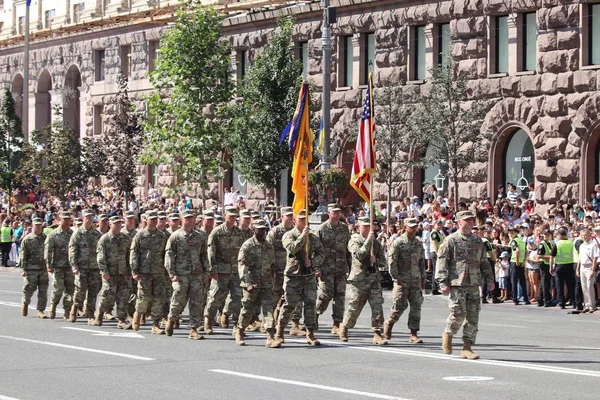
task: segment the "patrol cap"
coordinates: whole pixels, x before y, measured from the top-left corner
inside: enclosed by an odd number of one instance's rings
[[[35,225],[39,225],[43,224],[43,220],[40,218],[36,217],[32,219],[32,223]]]
[[[214,211],[206,210],[202,212],[204,213],[202,214],[204,219],[215,219]]]
[[[172,213],[168,216],[170,220],[179,220],[180,218],[179,214],[177,213]]]
[[[461,211],[456,214],[456,220],[463,220],[471,218],[474,218],[474,216],[473,212],[469,210],[464,210],[466,211]]]
[[[80,218],[75,218],[74,221],[76,224],[82,224],[83,222],[84,221]]]
[[[337,211],[341,211],[342,209],[341,205],[337,203],[331,203],[327,205],[328,211],[333,211],[333,212]]]
[[[240,211],[239,216],[242,218],[251,218],[252,216],[250,212],[250,211],[244,209]]]
[[[252,222],[252,225],[254,229],[266,229],[267,227],[266,221],[262,219],[257,219]]]
[[[213,218],[219,223],[223,223],[224,221],[224,217],[220,215],[218,215]]]
[[[300,212],[296,215],[296,218],[306,218],[306,210],[304,209],[302,210],[298,211]]]
[[[252,210],[251,212],[250,210],[250,215],[252,218],[259,217],[261,216],[259,215],[258,211]]]
[[[124,221],[118,216],[113,216],[109,218],[110,223],[120,223],[118,222],[122,223]]]
[[[237,208],[229,206],[231,207],[225,207],[225,212],[227,216],[238,216]]]
[[[359,217],[357,220],[357,224],[360,226],[370,226],[370,219],[371,218],[367,217],[362,216],[364,217]]]
[[[291,207],[282,207],[281,210],[281,214],[284,215],[293,215],[293,208]]]
[[[167,219],[167,213],[164,211],[158,211],[157,214],[158,218],[161,219]]]
[[[189,210],[185,209],[187,210],[182,211],[181,215],[183,218],[194,217],[196,216],[196,214],[193,210]]]
[[[100,214],[98,217],[99,222],[101,220],[107,220],[109,219],[107,215],[105,214]]]
[[[124,213],[124,217],[126,218],[130,218],[135,217],[135,213],[132,211],[127,211]]]
[[[72,217],[72,216],[71,212],[67,211],[63,211],[60,216],[62,216],[60,217],[64,219],[68,218],[71,219]]]
[[[415,218],[407,218],[405,219],[404,220],[404,224],[409,227],[413,227],[418,226],[419,223],[417,219]]]
[[[500,258],[507,258],[509,257],[509,253],[507,251],[503,251],[500,256]]]
[[[145,213],[146,220],[147,219],[157,219],[158,217],[157,212],[155,211],[149,211]]]
[[[93,216],[96,214],[92,211],[94,210],[86,209],[85,209],[82,214],[84,217],[89,216]]]

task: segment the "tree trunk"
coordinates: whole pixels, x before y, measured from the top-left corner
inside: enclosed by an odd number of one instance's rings
[[[205,184],[205,180],[204,171],[202,171],[201,174],[200,180],[201,192],[202,206],[203,210],[206,209],[206,201]]]
[[[388,181],[387,206],[386,225],[389,231],[390,224],[391,208],[391,199],[392,187],[392,183]],[[388,232],[384,232],[385,235]]]

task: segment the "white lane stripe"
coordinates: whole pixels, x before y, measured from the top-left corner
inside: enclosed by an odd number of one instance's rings
[[[576,349],[593,350],[600,350],[600,347],[595,347],[577,346],[567,346],[570,348]]]
[[[528,327],[517,325],[504,324],[492,323],[484,322],[480,322],[479,325],[484,325],[502,327],[517,328],[521,328],[525,329]]]
[[[126,358],[143,361],[154,361],[155,359],[151,358],[116,352],[95,349],[82,347],[63,344],[22,338],[0,335],[0,339],[5,339],[12,340],[21,341],[29,343],[40,344],[50,346],[94,353]]]
[[[17,399],[12,397],[8,397],[6,396],[0,395],[0,400],[19,400]]]
[[[487,365],[500,366],[512,368],[533,370],[545,372],[550,372],[574,375],[596,377],[600,378],[600,371],[594,371],[571,368],[551,366],[540,366],[533,364],[509,361],[491,360],[470,360],[462,359],[457,356],[439,354],[410,350],[397,349],[380,347],[368,347],[359,345],[347,344],[343,344],[338,342],[326,341],[321,340],[322,344],[338,347],[344,347],[348,349],[387,353],[408,355],[412,356],[445,360],[480,364]],[[291,342],[306,343],[303,340],[291,339],[286,338],[286,342]]]
[[[16,291],[0,290],[0,293],[4,293],[17,294],[22,294],[22,292]],[[0,400],[2,399],[0,396]]]
[[[217,369],[210,370],[210,372],[225,374],[260,380],[280,383],[292,385],[312,388],[329,391],[345,393],[359,396],[389,400],[410,400],[408,399],[386,395],[349,389],[342,388],[304,382],[277,378],[259,375],[250,374],[227,370]]]
[[[16,307],[20,308],[22,305],[21,303],[9,302],[4,301],[0,301],[0,305],[8,306],[12,307]],[[28,309],[32,310],[36,310],[38,309],[34,306],[30,306],[32,305],[28,306]],[[58,310],[57,308],[56,313],[59,314],[64,314],[64,311],[62,310]]]

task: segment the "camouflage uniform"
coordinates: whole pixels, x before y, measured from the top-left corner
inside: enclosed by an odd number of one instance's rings
[[[388,257],[388,261],[389,273],[394,281],[393,298],[393,304],[389,318],[392,324],[396,323],[410,304],[410,308],[408,320],[408,328],[411,330],[420,330],[421,313],[421,308],[423,301],[422,289],[425,283],[425,256],[422,242],[416,236],[410,240],[405,232],[394,241],[389,250]]]
[[[231,312],[232,302],[232,300],[231,293],[229,293],[226,299],[224,306],[222,310],[224,314],[229,315],[233,315],[234,320],[236,320],[238,316],[236,314]],[[242,244],[247,240],[253,237],[254,233],[252,229],[248,228],[250,229],[242,230],[240,227],[240,231],[242,232],[242,237],[241,242]],[[239,310],[241,310],[241,304],[238,309]]]
[[[128,313],[128,304],[132,287],[131,282],[131,272],[129,266],[129,251],[131,242],[128,236],[122,234],[114,235],[110,230],[99,239],[97,247],[97,262],[102,278],[102,288],[100,294],[99,312],[104,313],[116,302],[117,318],[121,321],[126,321]],[[104,274],[111,275],[107,281],[104,277]]]
[[[289,232],[289,231],[294,228],[286,229],[282,223],[269,231],[266,240],[273,246],[274,250],[273,279],[273,297],[275,308],[280,308],[283,303],[283,296],[284,292],[283,290],[284,272],[286,264],[287,253],[282,243],[282,239],[285,233]],[[295,319],[293,315],[291,319]]]
[[[385,266],[385,258],[382,246],[377,240],[368,240],[359,234],[353,234],[348,245],[348,250],[351,254],[352,260],[350,274],[348,278],[350,285],[350,297],[347,309],[342,323],[345,328],[353,328],[363,308],[368,300],[371,310],[371,324],[372,330],[376,331],[380,330],[383,320],[383,296],[380,278],[379,268]],[[376,265],[371,266],[371,262],[370,258],[372,245],[373,246],[374,254],[377,259]]]
[[[25,236],[22,241],[19,262],[19,268],[28,274],[23,279],[24,281],[22,302],[25,307],[29,305],[33,294],[38,290],[37,299],[37,310],[42,313],[45,309],[47,304],[49,278],[44,259],[44,243],[46,239],[46,235],[42,232],[39,236],[32,232]]]
[[[98,241],[101,237],[101,233],[93,227],[87,230],[82,226],[73,232],[69,244],[69,260],[73,273],[77,273],[75,276],[75,282],[74,305],[72,309],[72,315],[78,310],[83,310],[84,300],[87,308],[86,311],[88,318],[92,318],[94,314],[96,304],[97,296],[101,286],[101,283],[96,254]]]
[[[71,228],[64,230],[59,227],[49,234],[46,239],[44,249],[44,256],[47,267],[54,269],[53,278],[53,286],[51,298],[51,305],[57,306],[60,302],[63,297],[63,306],[65,310],[65,315],[69,315],[73,302],[73,297],[75,289],[75,278],[69,265],[68,252],[69,244],[73,231]]]
[[[348,250],[348,245],[350,238],[350,234],[347,225],[341,221],[336,225],[332,225],[329,220],[320,225],[315,234],[320,240],[325,250],[325,259],[321,267],[322,275],[319,279],[319,295],[317,303],[317,311],[319,315],[323,314],[327,309],[332,299],[333,301],[333,319],[334,323],[340,323],[344,316],[344,307],[346,287],[346,277],[349,271],[350,259],[350,254]]]
[[[203,292],[205,288],[204,281],[209,268],[207,244],[207,234],[194,229],[187,233],[184,229],[179,229],[172,234],[167,242],[166,248],[165,265],[169,277],[177,276],[179,280],[172,283],[172,296],[170,304],[170,311],[168,317],[169,321],[177,321],[189,300],[189,308],[190,328],[197,328],[201,325],[203,313],[202,304]]]
[[[163,319],[163,307],[165,292],[166,281],[164,264],[166,239],[165,234],[157,229],[151,231],[147,228],[143,228],[137,233],[132,242],[130,250],[130,265],[133,275],[140,275],[141,279],[138,283],[137,301],[135,310],[137,314],[143,315],[150,309],[152,321]]]
[[[137,299],[137,281],[130,277],[131,286],[130,297],[128,301],[128,315],[133,316]],[[121,229],[121,233],[128,237],[131,247],[131,243],[136,234],[139,231],[135,228],[130,231],[125,228]]]
[[[265,241],[261,243],[256,237],[252,237],[244,242],[238,254],[238,270],[243,290],[242,308],[238,322],[238,327],[244,329],[252,322],[253,316],[260,314],[261,306],[263,313],[263,328],[272,330],[273,326],[272,267],[274,259],[274,248],[269,242]],[[246,289],[249,284],[254,288],[250,291]]]
[[[240,248],[242,244],[242,232],[239,228],[235,226],[230,229],[224,224],[213,229],[208,239],[208,248],[210,267],[210,274],[218,274],[217,279],[213,279],[211,283],[208,299],[208,303],[205,310],[205,317],[212,321],[217,312],[224,304],[228,294],[231,294],[231,303],[230,307],[223,310],[224,314],[237,316],[241,307],[241,296],[242,296],[238,272],[237,259]]]
[[[435,277],[440,289],[451,286],[448,302],[450,310],[450,315],[446,324],[445,332],[454,336],[463,325],[463,340],[475,344],[478,327],[479,312],[481,308],[479,288],[482,278],[488,283],[493,283],[494,279],[483,242],[476,234],[465,235],[457,231],[446,238],[438,250]]]
[[[316,326],[316,306],[317,294],[315,276],[315,270],[319,269],[324,259],[324,249],[318,237],[314,233],[309,233],[308,240],[308,254],[312,264],[312,268],[306,268],[304,261],[306,250],[306,239],[301,237],[302,233],[296,227],[283,235],[282,241],[283,245],[287,252],[286,265],[284,283],[284,293],[285,302],[279,315],[278,320],[278,326],[286,326],[290,319],[294,310],[300,302],[304,302],[304,322],[307,329],[314,330]]]
[[[165,288],[165,296],[163,304],[163,315],[167,316],[169,314],[171,302],[171,298],[173,294],[173,287],[172,287],[168,271],[165,270],[165,277],[167,281]],[[167,242],[169,238],[173,232],[168,228],[161,231],[166,236]]]

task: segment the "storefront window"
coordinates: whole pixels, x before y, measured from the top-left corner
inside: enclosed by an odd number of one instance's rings
[[[512,183],[517,187],[517,191],[525,198],[528,194],[528,184],[534,180],[534,172],[535,158],[533,145],[527,133],[520,128],[511,137],[507,147],[504,162],[504,182],[505,188],[508,183]]]

